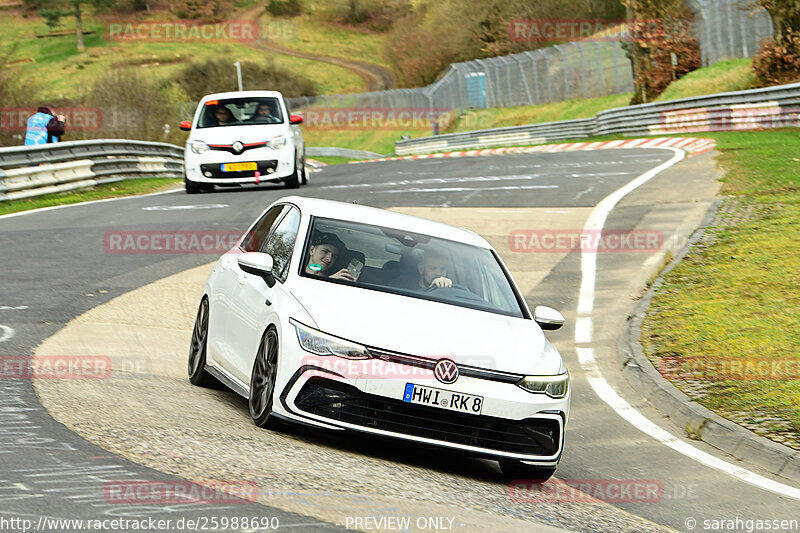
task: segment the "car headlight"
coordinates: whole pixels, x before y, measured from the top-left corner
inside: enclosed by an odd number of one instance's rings
[[[210,149],[208,144],[202,141],[194,140],[195,141],[190,141],[189,146],[193,153],[197,154],[201,154],[206,152]]]
[[[295,328],[300,346],[305,350],[316,355],[322,356],[333,355],[340,357],[351,359],[368,359],[372,357],[369,352],[365,347],[355,343],[350,342],[311,328],[291,319],[290,322]]]
[[[279,135],[270,139],[266,142],[266,147],[276,150],[285,146],[287,142],[287,138],[283,135]]]
[[[529,392],[540,394],[545,394],[550,397],[556,399],[564,398],[567,394],[569,389],[569,374],[567,372],[554,376],[526,376],[516,384]]]

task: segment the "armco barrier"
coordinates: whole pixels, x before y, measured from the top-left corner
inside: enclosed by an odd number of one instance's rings
[[[183,148],[169,144],[117,139],[107,140],[75,141],[37,146],[0,148],[0,201],[24,198],[91,187],[100,184],[140,177],[181,177],[183,173]]]
[[[800,127],[800,83],[743,91],[716,94],[612,109],[600,112],[594,118],[483,130],[397,141],[395,146],[397,155],[415,154],[438,151],[471,149],[498,146],[540,144],[566,139],[576,139],[609,134],[623,134],[633,136],[712,131],[745,130],[781,127]]]

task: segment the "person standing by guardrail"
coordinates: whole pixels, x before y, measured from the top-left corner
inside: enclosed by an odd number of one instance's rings
[[[24,145],[36,145],[52,143],[57,143],[65,132],[65,124],[63,115],[56,116],[54,111],[49,110],[54,106],[49,105],[39,107],[36,113],[28,118]]]

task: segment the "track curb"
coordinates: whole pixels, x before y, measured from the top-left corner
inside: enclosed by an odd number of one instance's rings
[[[647,148],[659,148],[670,147],[679,148],[685,151],[688,157],[696,156],[715,149],[716,143],[713,139],[690,137],[656,137],[654,138],[638,138],[623,140],[578,142],[551,144],[542,144],[531,146],[517,146],[460,151],[452,151],[436,153],[375,158],[349,162],[349,164],[358,164],[388,161],[425,159],[436,158],[492,156],[499,155],[537,153],[541,152],[552,153],[588,150]]]
[[[724,199],[719,199],[711,206],[699,228],[693,233],[687,242],[665,269],[661,272],[630,316],[623,330],[620,345],[620,355],[623,372],[629,382],[649,402],[695,438],[731,455],[740,460],[755,464],[774,474],[796,482],[800,482],[800,452],[772,441],[718,415],[694,401],[661,375],[645,354],[640,341],[642,322],[656,293],[664,281],[663,276],[677,266],[687,254],[690,247],[698,241],[713,222]]]

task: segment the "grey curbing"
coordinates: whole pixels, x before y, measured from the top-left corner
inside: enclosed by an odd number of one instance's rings
[[[650,403],[693,437],[702,440],[710,445],[739,459],[762,467],[771,473],[800,483],[800,452],[760,436],[720,416],[692,400],[662,376],[646,356],[640,342],[642,322],[658,289],[663,283],[663,275],[672,270],[687,255],[689,248],[699,240],[711,224],[722,201],[718,200],[711,207],[702,223],[668,266],[658,277],[636,307],[623,330],[620,345],[620,353],[623,372],[628,380]]]

